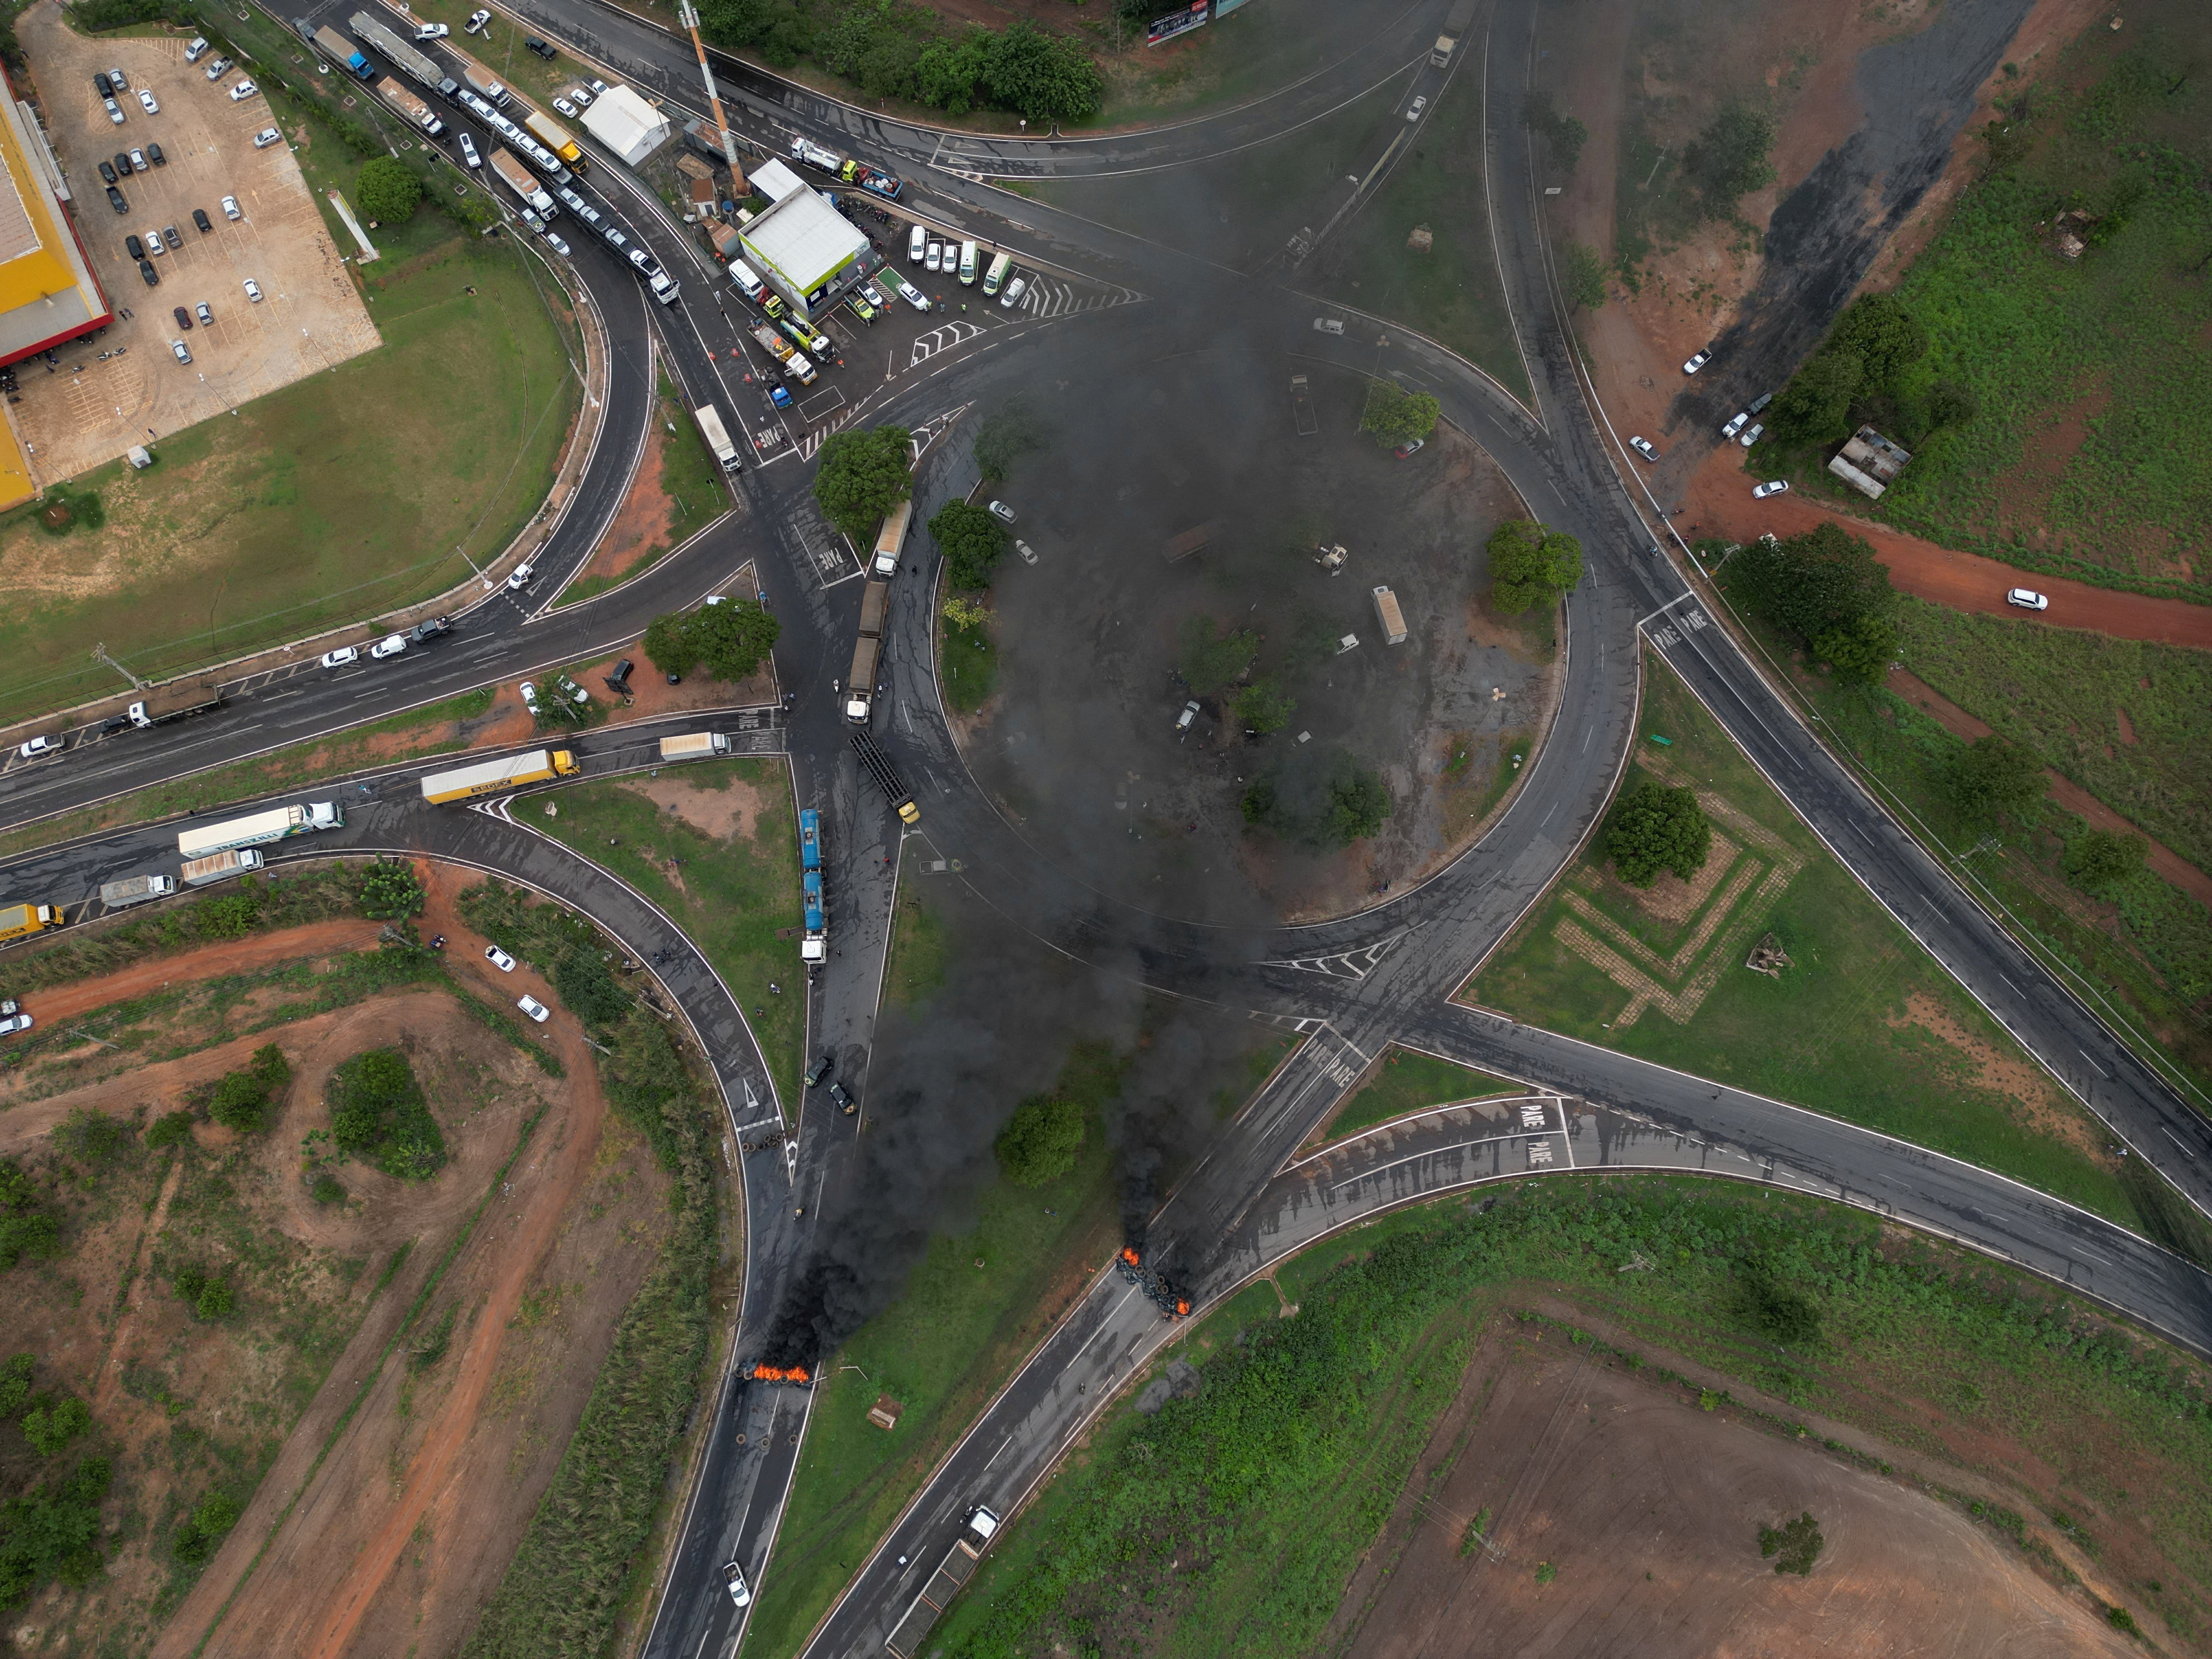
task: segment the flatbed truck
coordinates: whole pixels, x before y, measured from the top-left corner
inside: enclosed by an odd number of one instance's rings
[[[864,587],[858,637],[846,690],[845,714],[849,721],[863,726],[870,720],[878,672],[881,660],[881,637],[887,610],[890,586],[887,580],[872,577]]]
[[[919,824],[920,812],[913,798],[885,757],[866,732],[853,733],[850,739],[865,770],[890,802],[902,822],[909,825]]]
[[[367,11],[358,11],[349,16],[349,25],[358,37],[380,53],[396,68],[428,89],[436,90],[447,77],[440,65]]]
[[[897,1659],[915,1659],[932,1628],[957,1595],[971,1578],[1001,1523],[999,1516],[988,1508],[978,1504],[965,1518],[960,1534],[886,1641],[885,1647]]]
[[[548,749],[531,750],[471,766],[423,776],[421,781],[422,799],[428,804],[446,804],[508,791],[527,785],[577,774],[580,769],[571,750]]]
[[[154,874],[130,878],[103,884],[99,890],[99,898],[108,909],[121,908],[173,894],[177,889],[177,880],[166,875]]]

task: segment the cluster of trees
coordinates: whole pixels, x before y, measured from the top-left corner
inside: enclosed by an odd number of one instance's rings
[[[918,7],[889,4],[881,0],[705,0],[699,9],[702,34],[726,49],[756,49],[770,65],[786,70],[809,56],[824,69],[853,82],[871,97],[917,102],[960,117],[979,108],[1001,108],[1037,123],[1082,121],[1097,114],[1104,101],[1105,76],[1075,41],[1019,19],[996,31],[973,25],[950,33],[937,31],[933,15]]]
[[[197,1319],[210,1322],[225,1317],[234,1311],[237,1304],[234,1290],[226,1277],[209,1273],[193,1266],[181,1266],[172,1272],[171,1285],[176,1296],[190,1308]]]
[[[1616,804],[1605,831],[1605,850],[1622,880],[1634,886],[1649,887],[1664,870],[1686,881],[1694,878],[1710,854],[1712,834],[1711,826],[1691,787],[1670,787],[1647,781],[1625,793]]]
[[[1194,696],[1212,696],[1244,676],[1256,659],[1261,642],[1259,634],[1248,629],[1222,630],[1212,616],[1200,614],[1187,618],[1182,625],[1179,667],[1185,684]]]
[[[1390,380],[1371,380],[1358,429],[1374,435],[1384,445],[1394,447],[1428,439],[1434,430],[1441,414],[1438,400],[1430,394],[1408,392]]]
[[[949,581],[954,588],[969,592],[988,588],[996,566],[1007,550],[1009,538],[1004,526],[981,505],[957,500],[947,502],[928,522],[928,528],[945,561]]]
[[[1334,850],[1377,834],[1392,812],[1391,799],[1379,775],[1346,751],[1335,750],[1310,758],[1300,753],[1254,781],[1242,799],[1244,821],[1315,851]]]
[[[379,155],[363,163],[355,187],[355,205],[371,227],[398,225],[412,216],[424,192],[421,178],[413,169],[390,155]]]
[[[1790,538],[1762,538],[1734,555],[1726,572],[1729,591],[1738,602],[1788,633],[1842,684],[1875,684],[1886,673],[1899,646],[1899,632],[1890,613],[1896,598],[1887,571],[1869,544],[1831,521]]]
[[[912,492],[911,433],[905,428],[887,424],[864,430],[849,430],[835,434],[824,441],[817,453],[817,474],[811,490],[831,524],[857,545],[872,543],[882,520]]]
[[[15,1159],[0,1157],[0,1272],[12,1267],[24,1259],[50,1259],[60,1252],[59,1219],[46,1204],[36,1183]]]
[[[1578,538],[1533,520],[1507,520],[1494,531],[1486,544],[1493,608],[1506,616],[1518,616],[1532,609],[1553,605],[1577,585],[1583,572],[1583,555]]]
[[[1523,118],[1526,125],[1547,141],[1561,170],[1570,173],[1576,168],[1581,149],[1589,136],[1586,125],[1575,118],[1558,112],[1548,93],[1540,90],[1528,93],[1524,103]]]
[[[1938,775],[1939,785],[1963,819],[1976,824],[1990,824],[2002,815],[2024,813],[2044,797],[2049,779],[2042,760],[2024,747],[1994,733],[1952,751]],[[2090,854],[2093,870],[2102,862],[2103,854]]]
[[[398,921],[420,915],[425,904],[425,892],[411,863],[403,860],[380,858],[361,871],[357,902],[362,915],[371,920]]]
[[[1798,369],[1766,416],[1778,435],[1808,445],[1824,445],[1839,441],[1860,426],[1870,425],[1907,448],[1916,446],[1936,428],[1964,424],[1978,413],[1978,402],[1969,387],[1929,374],[1923,362],[1929,343],[1925,329],[1893,295],[1867,293],[1846,309],[1819,349]]]
[[[641,649],[661,672],[680,676],[702,667],[710,678],[724,682],[738,682],[755,673],[780,635],[780,620],[753,599],[727,599],[687,612],[672,613],[656,617],[647,628]]]
[[[1019,1186],[1039,1187],[1073,1170],[1085,1137],[1087,1113],[1081,1103],[1055,1092],[1029,1097],[1022,1101],[993,1143],[1000,1164],[1007,1179]]]
[[[18,1483],[11,1480],[0,1492],[0,1608],[18,1607],[49,1578],[77,1587],[96,1581],[106,1565],[99,1547],[100,1505],[112,1480],[112,1467],[105,1456],[82,1457],[69,1472],[51,1479]],[[31,1450],[44,1461],[57,1457],[90,1429],[93,1421],[83,1401],[34,1389],[37,1360],[30,1353],[16,1353],[0,1366],[0,1420],[15,1421]]]
[[[442,1134],[406,1058],[395,1049],[376,1049],[356,1055],[337,1068],[328,1085],[331,1139],[339,1152],[370,1161],[386,1174],[403,1180],[425,1180],[436,1174],[447,1159]]]

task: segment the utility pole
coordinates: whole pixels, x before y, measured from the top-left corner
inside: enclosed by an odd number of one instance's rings
[[[723,153],[732,176],[732,188],[735,192],[744,175],[738,160],[736,147],[727,123],[712,70],[699,33],[699,17],[692,0],[677,0],[679,20],[689,31],[696,54],[708,100],[717,125]]]
[[[104,642],[96,643],[91,653],[92,656],[129,680],[134,690],[143,691],[148,689],[148,682],[142,679],[132,672],[106,652]]]

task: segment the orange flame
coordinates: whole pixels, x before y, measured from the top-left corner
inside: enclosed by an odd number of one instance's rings
[[[1140,1262],[1139,1255],[1134,1248],[1125,1246],[1120,1253],[1120,1259],[1132,1267],[1139,1266]]]
[[[753,1369],[752,1376],[756,1380],[805,1383],[811,1381],[810,1373],[803,1367],[782,1368],[760,1363]]]
[[[1190,1313],[1191,1304],[1188,1299],[1178,1297],[1176,1305],[1176,1314],[1177,1317],[1186,1316]]]

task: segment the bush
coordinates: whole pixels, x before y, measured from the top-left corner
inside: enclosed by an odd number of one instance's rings
[[[0,1368],[0,1419],[12,1419],[21,1411],[29,1397],[35,1369],[35,1357],[26,1352],[11,1356]]]
[[[832,524],[857,544],[872,541],[883,518],[911,494],[910,433],[901,426],[884,425],[863,431],[849,430],[831,434],[818,451],[819,468],[811,492]]]
[[[1579,539],[1532,520],[1507,520],[1492,533],[1486,545],[1492,580],[1492,605],[1503,614],[1515,617],[1538,606],[1553,605],[1578,584],[1583,566]]]
[[[240,1133],[252,1133],[262,1128],[268,1102],[266,1091],[246,1072],[233,1072],[223,1076],[216,1085],[209,1104],[209,1116],[216,1123]]]
[[[1850,623],[1828,629],[1812,641],[1813,656],[1826,664],[1838,684],[1880,683],[1898,655],[1900,641],[1898,627],[1887,617],[1871,614],[1857,617]]]
[[[1042,1186],[1073,1170],[1085,1134],[1085,1114],[1079,1103],[1056,1095],[1040,1095],[1024,1099],[993,1144],[1006,1178],[1021,1187]]]
[[[364,868],[361,874],[359,905],[362,915],[369,919],[383,921],[404,919],[422,914],[425,902],[425,890],[410,862],[381,857]]]
[[[42,1206],[35,1183],[14,1158],[0,1158],[0,1272],[12,1267],[23,1259],[47,1259],[59,1254],[60,1231],[58,1218]]]
[[[21,1419],[21,1431],[33,1449],[46,1457],[57,1455],[91,1426],[90,1411],[82,1401],[65,1395],[58,1400],[33,1406]]]
[[[364,218],[374,224],[398,225],[412,216],[422,196],[422,179],[405,164],[390,155],[380,155],[363,164],[355,188],[356,204]]]
[[[928,529],[945,559],[950,583],[956,589],[975,591],[988,587],[996,565],[1006,550],[1008,538],[1003,525],[983,507],[956,499],[944,506],[928,522]]]
[[[1762,1525],[1758,1531],[1761,1558],[1776,1558],[1774,1571],[1808,1576],[1825,1541],[1809,1511],[1775,1529]]]
[[[1607,267],[1596,250],[1578,242],[1566,243],[1560,277],[1570,306],[1584,311],[1601,308],[1607,298]]]
[[[2066,843],[2061,863],[2066,877],[2075,886],[2100,897],[2109,897],[2144,868],[2148,845],[2142,836],[2090,830]]]
[[[1297,707],[1295,701],[1282,693],[1273,677],[1263,677],[1255,680],[1237,694],[1231,705],[1235,715],[1252,731],[1264,735],[1281,729],[1287,725]]]
[[[1952,752],[1938,779],[1946,795],[1965,818],[1983,823],[1993,821],[2000,813],[2021,811],[2042,798],[2049,781],[2042,762],[2031,751],[2000,736],[1991,735]]]
[[[1186,618],[1182,629],[1181,673],[1191,693],[1200,697],[1212,695],[1247,673],[1257,654],[1260,637],[1251,631],[1238,629],[1222,632],[1212,617],[1202,614]]]
[[[0,1545],[0,1607],[19,1607],[48,1577],[77,1587],[94,1582],[105,1565],[97,1545],[101,1523],[100,1508],[112,1480],[112,1466],[105,1457],[87,1457],[64,1480],[40,1486],[7,1501],[5,1545]]]
[[[236,1524],[243,1508],[235,1499],[220,1492],[209,1494],[179,1522],[172,1540],[172,1550],[177,1559],[188,1567],[199,1567],[212,1557],[222,1537]]]
[[[120,1162],[137,1148],[137,1136],[132,1126],[114,1116],[79,1107],[70,1112],[50,1133],[56,1148],[85,1166],[98,1167]]]
[[[162,1115],[148,1127],[143,1136],[143,1144],[149,1149],[157,1149],[191,1141],[194,1117],[189,1110],[179,1109]]]
[[[404,1180],[427,1180],[441,1168],[447,1157],[442,1134],[406,1059],[396,1050],[379,1048],[356,1056],[339,1066],[328,1086],[333,1143],[339,1150],[356,1156],[372,1155],[376,1166],[388,1175]]]
[[[194,1300],[193,1310],[196,1318],[204,1322],[211,1322],[223,1318],[234,1311],[235,1302],[234,1291],[226,1279],[210,1279],[204,1283]]]
[[[1633,886],[1649,887],[1662,870],[1671,871],[1686,882],[1694,878],[1710,854],[1711,829],[1691,788],[1644,781],[1626,793],[1617,805],[1606,830],[1605,849],[1622,879]]]
[[[1388,380],[1371,380],[1358,429],[1374,434],[1383,445],[1394,447],[1426,439],[1434,430],[1440,416],[1440,403],[1431,394],[1410,392]]]
[[[1332,850],[1376,834],[1392,812],[1390,797],[1377,774],[1340,750],[1313,761],[1294,755],[1281,769],[1255,780],[1242,800],[1245,822],[1265,828],[1315,850]]]
[[[310,1195],[316,1203],[324,1205],[344,1202],[348,1195],[347,1190],[336,1178],[326,1172],[321,1172],[317,1175],[310,1187]]]

